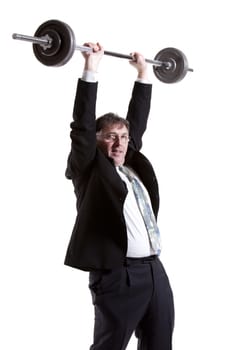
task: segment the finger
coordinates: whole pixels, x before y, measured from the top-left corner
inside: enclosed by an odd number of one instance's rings
[[[103,46],[98,42],[97,44],[100,51],[103,51]]]
[[[132,61],[135,62],[137,61],[136,52],[131,52],[130,55],[132,57]]]

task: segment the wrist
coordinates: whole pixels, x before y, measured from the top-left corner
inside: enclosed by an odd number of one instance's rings
[[[147,71],[142,71],[144,72],[138,72],[138,74],[137,79],[142,80],[147,80],[148,81],[149,80],[148,76]]]
[[[150,79],[145,79],[137,78],[136,81],[143,84],[150,84],[152,83],[148,80]]]
[[[87,82],[96,82],[97,80],[97,76],[96,78],[97,73],[96,71],[84,69],[82,76],[82,80],[86,81]]]

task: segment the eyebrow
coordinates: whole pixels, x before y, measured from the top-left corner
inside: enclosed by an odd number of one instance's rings
[[[128,137],[128,133],[126,132],[125,132],[121,134],[119,134],[115,132],[106,132],[107,135],[122,135],[120,136],[127,135]]]

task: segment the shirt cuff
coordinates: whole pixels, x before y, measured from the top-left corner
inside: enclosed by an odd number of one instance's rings
[[[82,78],[81,79],[87,82],[96,82],[97,80],[96,75],[97,73],[92,71],[86,70],[84,70],[82,76]]]
[[[149,80],[137,78],[136,81],[140,83],[147,84],[151,84],[151,82]]]

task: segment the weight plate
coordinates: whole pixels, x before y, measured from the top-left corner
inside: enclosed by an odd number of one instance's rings
[[[186,56],[179,50],[175,48],[170,47],[162,50],[156,55],[154,59],[157,61],[163,62],[162,66],[153,66],[153,70],[156,77],[161,81],[165,83],[173,83],[178,82],[184,78],[188,70],[188,62]]]
[[[67,63],[71,58],[75,50],[75,38],[74,34],[72,30],[66,23],[56,20],[50,20],[45,22],[39,26],[35,33],[35,37],[48,37],[52,39],[51,47],[47,48],[41,45],[37,44],[33,44],[33,50],[36,57],[41,63],[47,66],[61,66]]]

